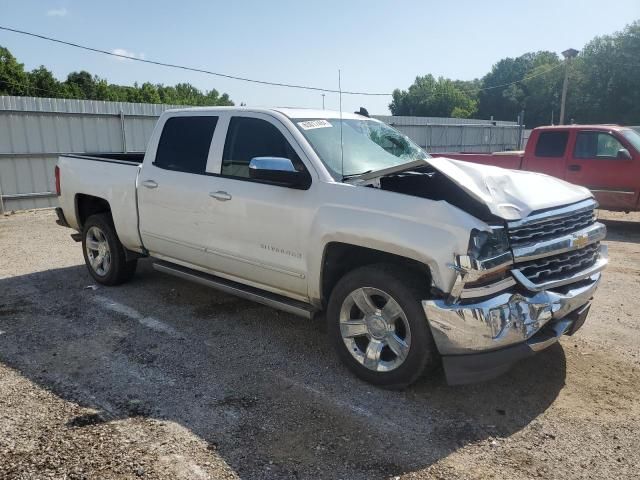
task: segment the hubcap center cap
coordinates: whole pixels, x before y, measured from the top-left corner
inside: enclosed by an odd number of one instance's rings
[[[367,326],[368,331],[371,336],[376,339],[382,339],[387,335],[388,331],[388,326],[386,321],[380,316],[376,315],[372,315],[367,318],[365,322]]]

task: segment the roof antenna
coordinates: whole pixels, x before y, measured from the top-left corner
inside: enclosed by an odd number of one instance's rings
[[[342,102],[341,79],[341,71],[342,70],[338,69],[339,94],[339,100],[340,136],[341,158],[341,171],[342,181],[344,181],[344,158],[343,135],[343,130],[342,107]]]

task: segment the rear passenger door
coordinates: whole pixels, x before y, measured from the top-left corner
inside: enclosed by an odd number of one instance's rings
[[[525,163],[522,169],[526,170],[543,173],[562,179],[565,178],[567,147],[569,136],[569,130],[555,130],[550,132],[541,131],[538,136],[535,148],[531,155],[525,155]]]
[[[238,113],[224,120],[228,125],[217,175],[217,190],[211,201],[211,220],[220,227],[207,238],[207,262],[208,268],[221,274],[261,288],[305,300],[307,296],[307,263],[305,248],[312,220],[314,216],[310,206],[314,184],[307,190],[298,190],[259,182],[249,178],[249,163],[253,157],[269,156],[289,158],[297,169],[309,169],[302,160],[304,153],[290,133],[280,121],[266,114],[254,113]]]
[[[617,153],[622,149],[630,149],[629,145],[623,144],[624,140],[617,138],[612,132],[583,130],[576,133],[575,145],[570,159],[568,163],[566,181],[584,186],[590,189],[602,207],[615,210],[634,210],[639,196],[639,190],[640,166],[632,159],[620,158]]]
[[[194,265],[203,266],[205,262],[204,247],[206,232],[211,229],[210,220],[207,216],[210,201],[209,192],[214,188],[215,178],[206,174],[206,169],[210,154],[212,140],[218,121],[218,117],[209,115],[195,115],[189,111],[189,116],[177,116],[168,118],[162,128],[156,151],[149,151],[139,176],[138,200],[140,231],[143,242],[152,255]]]

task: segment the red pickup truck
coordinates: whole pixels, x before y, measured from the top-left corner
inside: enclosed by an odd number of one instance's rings
[[[640,134],[631,128],[614,125],[570,125],[539,127],[532,131],[524,152],[501,152],[489,154],[454,153],[443,153],[437,155],[449,158],[513,169],[533,171],[547,174],[590,189],[603,209],[619,211],[640,211]]]

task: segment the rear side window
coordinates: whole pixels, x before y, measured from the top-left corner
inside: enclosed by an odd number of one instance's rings
[[[165,124],[160,139],[154,165],[160,168],[184,172],[201,174],[205,172],[209,150],[218,117],[208,116],[196,116],[192,117],[171,117]]]
[[[535,151],[535,157],[563,157],[568,140],[568,132],[543,132],[539,136]]]
[[[305,169],[298,156],[284,136],[273,124],[261,119],[246,117],[233,117],[230,122],[225,143],[222,162],[222,175],[245,178],[249,178],[249,164],[252,158],[269,156],[287,158],[291,160],[295,168],[301,171]]]

